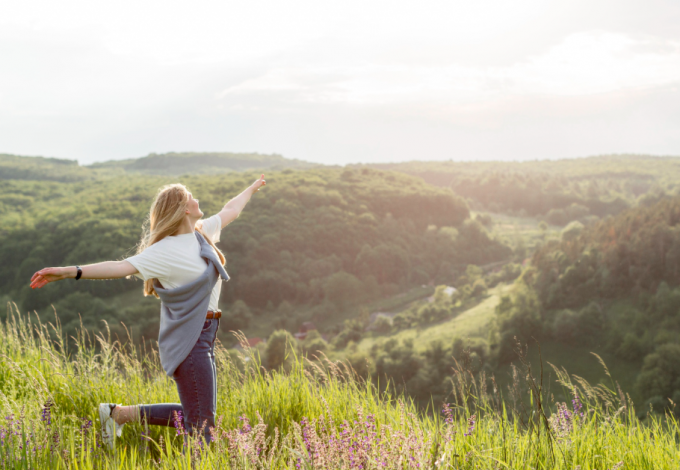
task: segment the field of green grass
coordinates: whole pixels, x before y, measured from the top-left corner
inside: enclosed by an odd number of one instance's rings
[[[680,461],[677,439],[680,427],[672,416],[650,416],[642,423],[629,401],[612,389],[574,381],[564,373],[553,385],[566,391],[567,404],[554,402],[546,391],[537,387],[536,377],[521,369],[511,387],[518,396],[531,395],[530,408],[515,407],[513,399],[503,402],[497,388],[461,369],[453,376],[454,394],[440,416],[419,414],[406,398],[378,394],[374,387],[353,377],[342,364],[297,362],[289,373],[263,371],[253,356],[249,362],[233,358],[218,344],[216,358],[218,373],[218,425],[212,430],[213,442],[206,446],[180,428],[146,427],[134,422],[127,425],[111,450],[101,443],[96,413],[99,402],[138,403],[177,402],[177,393],[171,380],[162,373],[156,354],[143,354],[127,345],[111,341],[104,331],[94,343],[80,337],[78,349],[66,352],[58,327],[31,323],[14,312],[0,324],[0,404],[4,418],[0,423],[0,467],[4,469],[350,469],[555,469],[559,470],[676,469]]]
[[[375,342],[388,338],[393,338],[400,341],[412,339],[416,350],[421,351],[425,350],[430,342],[437,340],[445,344],[450,344],[454,338],[476,338],[487,339],[489,321],[493,319],[495,308],[503,294],[509,291],[511,285],[502,284],[489,290],[489,295],[478,304],[464,311],[451,319],[421,328],[409,328],[390,335],[374,335],[366,337],[356,344],[359,350],[369,350]]]

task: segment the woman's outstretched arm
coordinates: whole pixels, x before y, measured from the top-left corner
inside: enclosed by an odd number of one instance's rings
[[[81,266],[82,272],[81,279],[114,279],[121,278],[138,273],[138,271],[129,261],[123,260],[121,261],[109,261],[83,266]],[[31,279],[31,285],[32,289],[44,287],[47,283],[69,278],[75,278],[77,274],[76,266],[68,267],[54,267],[44,268],[33,275]]]
[[[267,184],[264,178],[264,174],[262,174],[260,178],[240,194],[226,203],[222,210],[218,213],[221,219],[221,224],[223,228],[237,218],[254,193],[258,191],[263,186]]]

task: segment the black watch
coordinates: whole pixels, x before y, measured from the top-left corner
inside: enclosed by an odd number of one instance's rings
[[[77,276],[76,274],[75,280],[79,280],[80,279],[82,275],[82,271],[81,267],[77,266],[76,265],[77,272]]]

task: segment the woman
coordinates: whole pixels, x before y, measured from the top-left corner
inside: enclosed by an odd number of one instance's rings
[[[214,361],[214,343],[221,315],[218,305],[222,279],[229,280],[224,267],[225,257],[215,245],[219,238],[221,229],[237,218],[253,194],[267,183],[262,176],[240,194],[228,202],[218,214],[203,220],[198,200],[181,184],[168,185],[160,189],[150,209],[148,229],[143,236],[136,255],[121,261],[109,261],[83,266],[43,268],[31,277],[31,288],[40,288],[48,283],[68,278],[82,279],[113,279],[136,275],[144,280],[144,296],[153,295],[161,299],[161,316],[159,338],[160,359],[165,372],[175,380],[181,404],[172,403],[124,406],[108,403],[100,404],[99,409],[103,440],[109,447],[113,447],[115,435],[120,436],[124,423],[141,420],[149,424],[175,427],[180,424],[192,434],[201,432],[207,443],[211,440],[209,428],[215,426],[216,398],[216,371]]]

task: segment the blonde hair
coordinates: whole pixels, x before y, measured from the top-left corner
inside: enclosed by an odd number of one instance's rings
[[[183,223],[189,199],[189,192],[183,184],[170,184],[160,188],[151,206],[147,223],[145,223],[143,235],[137,249],[137,254],[141,253],[148,247],[177,232]],[[212,240],[203,233],[201,220],[196,225],[195,230],[200,233],[216,252],[222,265],[226,264],[226,260],[223,254],[215,245]],[[144,282],[144,296],[153,295],[159,297],[154,288],[154,279],[149,279]]]

